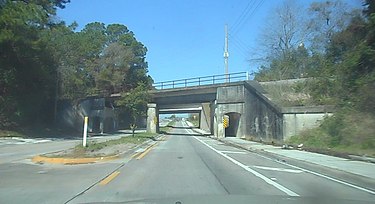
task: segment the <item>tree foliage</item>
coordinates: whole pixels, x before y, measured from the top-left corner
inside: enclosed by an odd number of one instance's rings
[[[365,1],[363,15],[355,9],[351,10],[341,1],[313,2],[305,13],[311,14],[305,25],[295,27],[294,30],[299,30],[308,31],[303,46],[282,46],[281,54],[275,54],[275,47],[268,54],[272,57],[270,63],[261,66],[258,72],[255,76],[255,80],[264,81],[290,79],[305,77],[314,77],[316,82],[309,87],[312,96],[318,104],[323,104],[329,102],[340,107],[350,107],[362,111],[369,111],[375,114],[374,108],[375,98],[373,90],[375,81],[374,74],[375,58],[374,41],[375,19],[373,11],[374,4],[373,1]],[[279,27],[280,32],[267,33],[267,35],[274,35],[275,38],[267,38],[277,44],[284,45],[285,39],[292,39],[285,30],[290,32],[291,22],[287,23],[285,19],[279,18],[279,24],[284,26]],[[284,5],[278,11],[277,16],[296,16],[297,14],[291,14],[292,10]],[[288,21],[293,21],[291,17]]]
[[[359,15],[358,10],[350,10],[346,4],[342,1],[334,0],[335,1],[314,2],[304,11],[302,6],[293,1],[286,1],[272,13],[262,36],[260,43],[260,48],[263,52],[263,57],[264,61],[255,77],[256,80],[263,81],[313,77],[320,76],[319,67],[324,66],[326,49],[335,33],[339,32],[346,28],[350,22],[353,16]]]
[[[16,122],[22,124],[29,124],[33,121],[38,122],[52,121],[56,100],[65,99],[75,101],[90,95],[108,96],[114,93],[125,93],[136,89],[140,83],[149,87],[152,81],[148,74],[146,58],[147,49],[125,25],[117,24],[106,25],[99,22],[88,23],[81,31],[75,31],[77,24],[67,25],[63,22],[56,20],[56,8],[63,8],[70,0],[4,0],[0,4],[0,124],[6,124],[2,121]]]
[[[149,100],[150,96],[147,91],[150,89],[150,84],[142,83],[144,82],[139,82],[138,86],[125,93],[122,94],[121,97],[116,103],[118,106],[122,107],[122,111],[129,113],[130,113],[131,117],[131,121],[130,128],[131,128],[133,132],[133,136],[134,136],[134,132],[137,127],[136,125],[137,119],[138,117],[147,115],[146,114],[147,108],[147,104]]]
[[[42,31],[50,28],[55,25],[51,20],[51,16],[55,14],[56,7],[63,7],[67,1],[8,1],[2,3],[0,13],[0,113],[2,118],[7,118],[6,120],[18,121],[22,122],[33,117],[33,121],[42,120],[49,116],[46,108],[51,106],[52,97],[54,96],[56,74],[55,69],[56,64],[52,57],[47,43],[41,36]]]
[[[310,14],[310,19],[306,25],[309,26],[310,31],[305,43],[307,52],[300,55],[291,54],[292,57],[277,56],[269,65],[264,65],[254,78],[261,80],[276,80],[294,78],[298,78],[296,67],[303,65],[304,76],[310,77],[309,94],[316,104],[331,104],[336,106],[337,110],[333,116],[325,118],[319,127],[305,132],[300,135],[293,137],[291,141],[295,140],[308,146],[319,148],[335,148],[347,150],[367,150],[358,152],[373,151],[375,141],[373,136],[375,129],[372,124],[375,120],[375,47],[375,1],[365,0],[362,14],[355,10],[350,10],[340,1],[328,1],[313,3],[308,10]],[[286,66],[291,72],[284,71]]]
[[[349,107],[360,111],[369,112],[375,115],[375,96],[373,91],[375,87],[375,72],[374,68],[375,64],[375,39],[374,32],[375,18],[374,14],[368,14],[366,17],[354,16],[351,20],[350,24],[343,30],[332,35],[330,44],[327,46],[325,58],[326,62],[325,66],[321,66],[318,84],[312,90],[315,98],[324,98],[321,93],[327,93],[336,100],[336,105],[343,107]]]

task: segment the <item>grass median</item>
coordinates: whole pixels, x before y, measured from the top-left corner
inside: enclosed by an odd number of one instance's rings
[[[138,145],[143,143],[148,140],[155,140],[156,134],[148,133],[136,133],[134,137],[130,135],[131,136],[125,136],[118,139],[115,139],[102,142],[97,142],[89,140],[86,147],[84,147],[80,144],[70,149],[55,153],[43,155],[43,156],[57,158],[87,158],[100,157],[117,155],[117,154],[128,151]]]

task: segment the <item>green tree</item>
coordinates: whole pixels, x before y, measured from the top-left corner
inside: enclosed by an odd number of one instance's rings
[[[375,52],[374,47],[374,41],[375,39],[373,34],[375,18],[371,14],[367,20],[366,20],[359,16],[353,18],[351,24],[344,30],[332,36],[331,42],[328,47],[326,57],[327,64],[321,67],[320,72],[321,74],[317,86],[313,88],[314,98],[323,98],[322,93],[334,98],[336,105],[354,108],[358,110],[369,111],[375,114],[374,107],[374,96],[373,91],[375,78],[374,75],[374,66],[375,60],[374,56]]]
[[[64,22],[56,21],[56,8],[63,8],[70,0],[22,0],[16,1],[6,0],[0,2],[0,120],[1,127],[14,121],[24,124],[40,120],[51,121],[52,113],[56,113],[57,99],[66,99],[74,101],[92,95],[109,95],[115,93],[135,93],[146,87],[150,88],[152,79],[147,75],[148,69],[146,58],[147,48],[135,38],[134,34],[126,26],[119,24],[106,25],[99,22],[89,23],[79,32],[75,31],[76,23],[67,26]],[[140,114],[133,109],[139,106],[132,106],[133,115]]]
[[[117,105],[125,111],[129,113],[131,118],[131,123],[130,127],[132,131],[132,135],[134,136],[134,133],[137,127],[136,124],[137,118],[146,114],[147,109],[147,105],[150,95],[149,97],[148,91],[150,87],[149,84],[139,83],[137,87],[127,92],[122,93],[121,97],[117,102],[116,100]]]
[[[327,117],[323,122],[319,128],[301,136],[307,139],[312,138],[325,139],[327,147],[345,147],[350,146],[349,150],[353,149],[368,150],[373,150],[375,145],[375,141],[373,137],[375,130],[373,126],[375,119],[375,36],[375,15],[372,9],[375,5],[374,1],[367,1],[365,9],[365,16],[357,16],[353,17],[349,25],[343,30],[333,34],[325,52],[325,64],[319,68],[321,75],[316,79],[317,83],[312,88],[312,94],[314,99],[325,99],[330,98],[337,107],[337,112],[331,117]]]
[[[47,121],[50,116],[48,113],[53,113],[51,104],[55,91],[55,82],[56,77],[55,62],[47,45],[46,41],[42,39],[41,32],[48,29],[55,24],[53,18],[57,7],[62,7],[69,1],[12,1],[8,0],[2,2],[0,13],[0,98],[0,113],[4,119],[21,123],[38,122],[42,120]],[[1,120],[0,124],[5,124]]]

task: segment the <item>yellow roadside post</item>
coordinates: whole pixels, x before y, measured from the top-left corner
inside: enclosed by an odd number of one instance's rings
[[[88,122],[88,118],[86,115],[84,118],[84,122],[83,137],[83,147],[86,147],[87,145],[87,136]]]

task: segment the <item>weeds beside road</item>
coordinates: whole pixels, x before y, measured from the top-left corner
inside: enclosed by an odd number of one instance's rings
[[[156,134],[148,133],[136,133],[134,137],[132,136],[125,136],[118,139],[115,139],[102,142],[91,141],[89,140],[86,147],[84,147],[80,144],[71,149],[60,152],[54,153],[43,155],[47,157],[68,158],[88,158],[102,156],[110,156],[118,154],[126,151],[132,148],[149,140],[155,140]]]
[[[323,122],[319,127],[309,130],[307,130],[296,136],[292,136],[287,142],[288,144],[297,145],[302,143],[305,149],[308,149],[312,151],[326,154],[349,155],[355,155],[375,157],[375,119],[373,115],[352,111],[342,111],[334,114],[334,116],[325,118]]]

